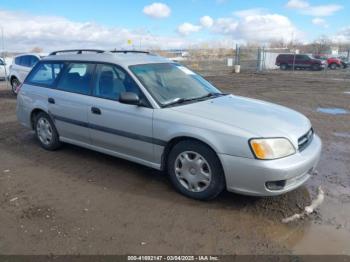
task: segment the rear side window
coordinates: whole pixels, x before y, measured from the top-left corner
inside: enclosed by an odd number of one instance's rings
[[[27,82],[34,85],[52,86],[56,79],[60,73],[64,66],[64,65],[65,64],[61,63],[43,62],[38,65],[38,66],[34,68],[32,73],[28,76]]]
[[[90,92],[90,85],[93,73],[94,68],[94,64],[82,63],[71,63],[68,67],[63,73],[61,78],[57,86],[57,89],[64,91],[82,94],[88,95]]]
[[[15,64],[17,65],[21,65],[21,58],[23,57],[16,57],[15,60]]]
[[[282,60],[286,60],[289,59],[290,55],[280,55],[279,54],[278,59]]]
[[[20,65],[22,66],[29,67],[30,61],[30,56],[22,56],[20,59]]]
[[[33,67],[39,60],[36,56],[28,56],[27,66],[29,67]]]
[[[20,56],[15,58],[15,64],[18,65],[26,67],[33,67],[39,60],[36,56],[30,55],[23,55],[25,56]]]
[[[306,55],[297,55],[296,58],[297,59],[299,60],[306,61],[310,60],[310,57]]]

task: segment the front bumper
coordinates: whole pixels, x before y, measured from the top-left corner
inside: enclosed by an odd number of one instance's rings
[[[311,143],[302,152],[298,152],[291,156],[275,160],[261,160],[238,157],[224,154],[219,154],[219,155],[225,174],[227,190],[233,192],[249,195],[262,196],[271,196],[283,194],[300,186],[309,179],[319,160],[322,147],[322,143],[320,139],[316,134]],[[266,182],[276,181],[280,181],[285,180],[285,185],[283,189],[275,190],[271,190],[266,187]]]

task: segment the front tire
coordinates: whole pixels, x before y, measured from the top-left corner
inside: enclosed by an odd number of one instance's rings
[[[206,145],[198,141],[190,140],[186,140],[180,142],[174,146],[170,152],[167,163],[168,174],[171,182],[177,191],[188,197],[199,200],[208,200],[213,199],[219,195],[225,188],[225,182],[224,173],[219,159],[214,151]]]
[[[47,150],[52,151],[56,150],[57,149],[61,146],[61,142],[59,140],[59,136],[55,126],[49,115],[43,112],[40,112],[37,116],[36,114],[34,125],[36,137],[42,147]]]
[[[17,95],[17,90],[21,83],[20,82],[15,76],[11,81],[11,90],[14,95]]]
[[[312,65],[311,69],[314,71],[320,71],[321,69],[322,68],[318,65]]]

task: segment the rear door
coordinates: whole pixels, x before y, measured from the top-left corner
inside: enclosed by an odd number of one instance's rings
[[[88,125],[88,110],[90,109],[91,101],[90,91],[91,89],[91,82],[95,67],[95,65],[91,63],[77,63],[73,62],[67,64],[64,71],[60,77],[56,89],[51,89],[48,97],[49,109],[50,113],[54,120],[60,137],[70,141],[67,142],[78,142],[86,144],[90,144],[90,137]]]
[[[127,72],[120,67],[114,65],[104,64],[99,64],[96,69],[96,75],[94,83],[93,95],[95,98],[88,111],[88,116],[91,129],[91,137],[93,145],[106,149],[118,154],[122,157],[124,156],[133,157],[135,161],[140,162],[145,161],[150,162],[154,162],[153,153],[153,134],[152,130],[153,108],[147,106],[140,106],[123,104],[118,101],[120,93],[125,92],[132,92],[137,93],[143,100],[144,98],[142,93],[135,82]]]

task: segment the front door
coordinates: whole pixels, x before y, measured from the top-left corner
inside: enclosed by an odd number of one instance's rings
[[[91,137],[93,145],[109,150],[120,155],[121,157],[126,156],[133,159],[138,162],[154,162],[153,155],[152,123],[153,115],[153,108],[145,106],[140,106],[123,104],[118,101],[120,93],[125,92],[134,92],[141,96],[143,96],[137,85],[126,71],[116,65],[101,64],[96,67],[96,74],[93,92],[95,98],[88,111],[88,115],[90,126]]]

